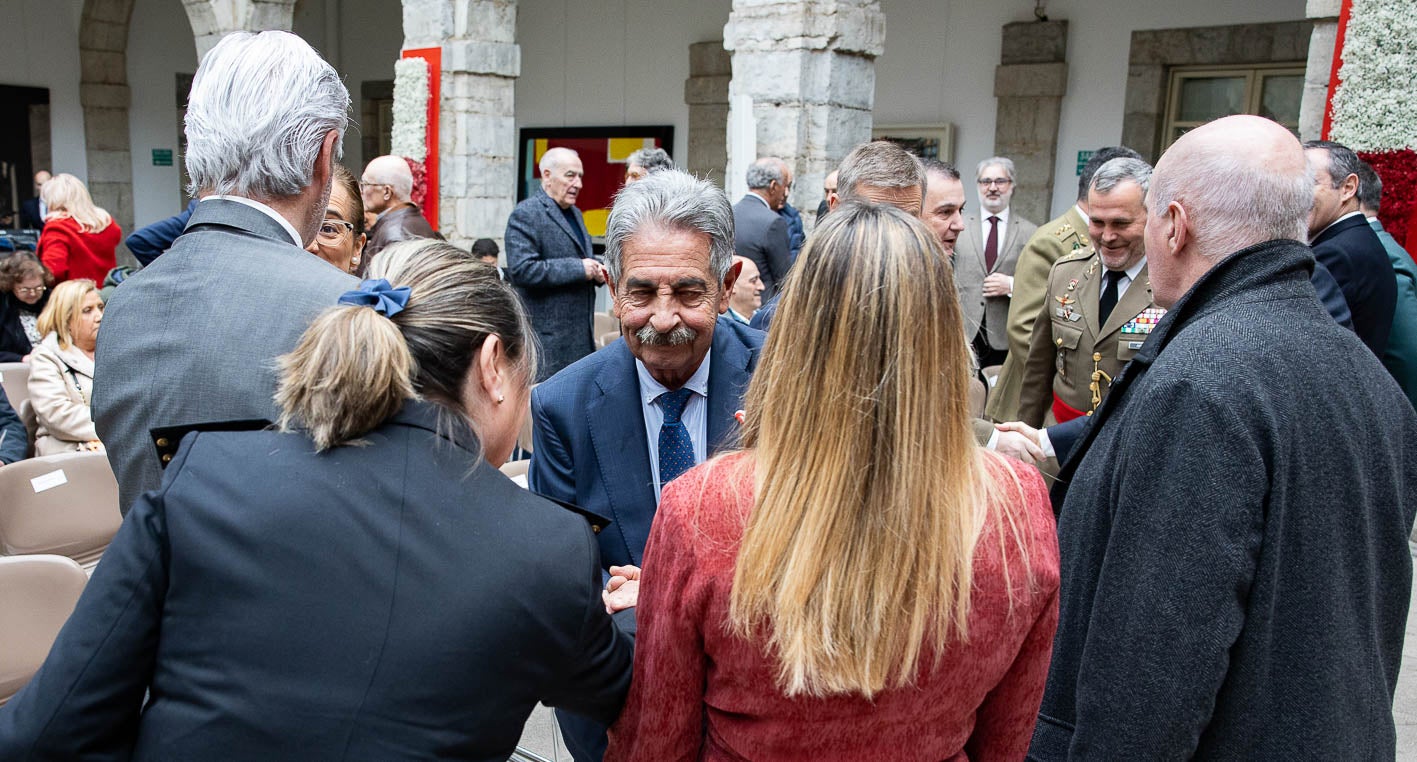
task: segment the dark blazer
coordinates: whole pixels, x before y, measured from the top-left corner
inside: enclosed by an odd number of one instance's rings
[[[1314,262],[1303,244],[1277,239],[1224,258],[1173,306],[1117,380],[1089,423],[1054,488],[1062,566],[1060,617],[1047,686],[1029,755],[1035,759],[1393,759],[1396,750],[1392,703],[1404,640],[1412,571],[1408,539],[1417,505],[1417,415],[1374,355],[1324,311],[1308,278]]]
[[[733,206],[734,218],[734,241],[735,253],[751,260],[756,264],[765,287],[763,295],[765,299],[770,298],[780,290],[792,263],[792,257],[787,222],[781,215],[770,209],[764,200],[750,193]]]
[[[176,238],[182,234],[198,204],[199,199],[192,199],[184,210],[176,215],[153,223],[137,230],[126,239],[125,243],[131,252],[141,265],[146,266],[171,247]]]
[[[754,315],[750,321],[749,325],[754,328],[764,332],[768,331],[775,316],[775,312],[779,301],[780,295],[773,297],[765,302]]]
[[[505,236],[507,272],[522,298],[540,343],[541,353],[538,380],[544,380],[594,350],[593,321],[595,286],[586,277],[582,259],[593,257],[592,244],[579,210],[571,206],[576,225],[570,226],[559,206],[539,188],[533,196],[517,204],[508,221]]]
[[[44,226],[44,220],[40,213],[40,202],[38,198],[30,198],[21,202],[20,218],[21,228],[28,229],[42,230]]]
[[[423,238],[443,239],[442,235],[434,230],[417,205],[409,204],[395,209],[385,211],[371,228],[364,252],[366,258],[371,259],[390,244],[401,241]]]
[[[534,491],[614,519],[599,537],[603,565],[640,564],[656,504],[635,360],[622,338],[537,387],[531,396],[534,433],[529,483]],[[742,396],[755,370],[764,334],[720,315],[714,331],[708,386],[707,451],[711,454],[736,442],[737,424],[733,414],[742,407]]]
[[[199,203],[185,232],[162,257],[124,281],[109,300],[98,342],[92,408],[99,438],[104,441],[119,483],[121,506],[126,510],[142,492],[158,487],[162,473],[148,433],[151,428],[226,420],[276,419],[274,358],[292,350],[312,318],[358,284],[354,278],[296,246],[284,228],[261,211],[233,201],[214,199]]]
[[[10,292],[0,293],[0,362],[19,362],[32,351],[33,346],[21,323],[21,312],[27,312],[37,317],[47,303],[51,291],[46,291],[35,305],[26,305]]]
[[[1353,329],[1378,358],[1384,355],[1395,309],[1396,285],[1391,264],[1382,244],[1362,214],[1355,214],[1330,225],[1311,242],[1314,256],[1332,275],[1342,292],[1352,316]]]
[[[790,204],[785,202],[783,208],[777,212],[783,218],[787,225],[791,261],[795,262],[797,256],[805,241],[804,225],[799,211]]]
[[[442,438],[433,405],[413,402],[368,436],[369,447],[341,447],[318,455],[304,433],[216,432],[188,434],[159,489],[140,498],[101,562],[40,672],[0,714],[0,758],[269,759],[416,759],[507,760],[538,700],[613,722],[628,690],[633,647],[603,610],[595,538],[585,518],[521,489],[483,460],[465,426]]]
[[[28,433],[22,421],[10,403],[2,387],[0,390],[0,431],[4,431],[4,437],[0,444],[0,464],[9,464],[25,459],[28,445]]]

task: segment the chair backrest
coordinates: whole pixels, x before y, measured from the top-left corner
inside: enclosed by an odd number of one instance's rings
[[[606,333],[613,332],[618,336],[620,329],[619,320],[611,314],[603,312],[595,312],[593,316],[593,335],[599,337]]]
[[[24,399],[17,411],[27,432],[26,458],[33,457],[34,453],[37,434],[37,418],[31,399]]]
[[[970,415],[975,418],[981,418],[984,412],[988,390],[984,382],[976,378],[970,378]]]
[[[28,385],[29,365],[25,363],[13,362],[9,363],[0,363],[0,384],[12,408],[18,411],[21,405],[29,396]]]
[[[605,348],[611,344],[620,337],[621,333],[617,330],[599,335],[597,342],[597,348]]]
[[[84,570],[73,559],[54,555],[0,557],[0,642],[5,644],[0,650],[0,704],[4,704],[30,680],[42,664],[64,623],[73,611],[87,580]]]
[[[75,452],[29,459],[0,468],[0,552],[5,555],[52,554],[68,556],[91,570],[121,525],[117,482],[105,454],[101,452]]]
[[[530,460],[528,459],[506,461],[500,468],[501,472],[509,477],[514,478],[518,476],[525,476],[529,471]]]

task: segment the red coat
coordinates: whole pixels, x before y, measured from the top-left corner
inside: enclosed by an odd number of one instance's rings
[[[53,272],[56,283],[68,280],[85,278],[92,279],[98,286],[102,285],[109,271],[116,266],[116,249],[122,237],[121,227],[114,221],[97,233],[84,233],[73,219],[65,217],[48,219],[38,242],[38,252],[43,263]]]
[[[785,761],[1020,760],[1028,749],[1048,670],[1058,611],[1059,560],[1054,519],[1044,484],[1036,469],[1018,463],[994,464],[989,473],[1008,493],[1016,477],[1024,492],[1020,528],[1032,537],[1033,588],[1023,588],[1028,569],[1016,554],[1008,561],[1017,596],[1010,611],[997,535],[988,523],[976,545],[969,642],[951,645],[934,670],[934,653],[922,654],[922,669],[914,687],[887,689],[870,701],[860,696],[787,697],[775,686],[776,662],[760,644],[735,637],[724,628],[740,540],[753,494],[752,454],[743,452],[690,470],[665,488],[644,556],[632,685],[626,706],[611,733],[606,762],[656,762],[757,759]]]

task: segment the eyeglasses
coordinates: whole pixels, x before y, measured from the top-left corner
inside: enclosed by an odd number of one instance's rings
[[[38,295],[43,293],[47,290],[46,286],[40,285],[42,286],[30,287],[25,287],[19,286],[15,288],[16,294],[29,295]]]
[[[978,185],[982,187],[987,187],[995,185],[1002,187],[1006,187],[1012,184],[1012,180],[1008,178],[981,178],[977,180]]]
[[[392,184],[367,182],[361,180],[358,184],[361,190],[365,190],[371,188],[382,187],[391,188]]]
[[[340,242],[346,234],[352,233],[354,229],[353,224],[342,220],[331,220],[327,219],[321,223],[316,241],[334,244]]]

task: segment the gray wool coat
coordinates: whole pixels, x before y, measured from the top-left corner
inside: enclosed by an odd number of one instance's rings
[[[582,259],[592,257],[592,245],[579,210],[571,207],[576,223],[574,227],[569,225],[559,206],[539,188],[534,195],[517,204],[508,221],[505,238],[508,277],[522,298],[541,348],[538,381],[545,379],[594,350],[593,321],[595,286],[586,279]]]
[[[1279,239],[1251,247],[1225,258],[1175,304],[1122,374],[1089,423],[1055,487],[1062,568],[1060,619],[1048,682],[1030,752],[1030,759],[1392,759],[1396,751],[1392,699],[1401,657],[1413,569],[1407,539],[1417,507],[1417,414],[1373,353],[1325,312],[1309,279],[1315,261],[1306,245]]]

